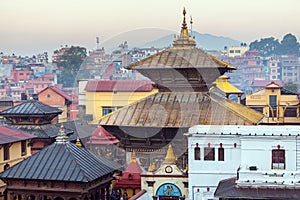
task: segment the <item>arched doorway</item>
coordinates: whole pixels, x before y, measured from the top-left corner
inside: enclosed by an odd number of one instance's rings
[[[167,183],[162,185],[157,189],[156,194],[157,197],[158,195],[159,199],[160,200],[179,200],[179,197],[183,196],[179,188],[175,185],[170,183]]]
[[[61,197],[57,197],[53,200],[65,200]]]

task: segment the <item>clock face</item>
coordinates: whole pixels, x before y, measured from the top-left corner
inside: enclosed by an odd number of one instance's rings
[[[172,167],[170,166],[166,166],[165,168],[165,172],[168,173],[172,173],[173,171]]]

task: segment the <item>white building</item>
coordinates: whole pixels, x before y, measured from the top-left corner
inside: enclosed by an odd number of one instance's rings
[[[214,193],[218,185],[220,180],[236,177],[236,184],[241,187],[245,186],[250,187],[268,186],[269,187],[300,187],[300,183],[297,182],[300,180],[300,143],[299,138],[300,130],[298,126],[205,126],[199,125],[190,128],[188,133],[189,169],[189,199],[194,200],[214,199]]]

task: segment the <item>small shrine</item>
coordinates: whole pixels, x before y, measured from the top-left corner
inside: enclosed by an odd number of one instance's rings
[[[124,150],[118,148],[118,145],[119,141],[116,137],[112,135],[102,127],[98,126],[93,132],[92,135],[87,143],[89,149],[97,155],[103,157],[107,158],[114,161],[121,163],[119,164],[124,164]]]
[[[173,150],[172,145],[169,145],[165,159],[162,165],[156,170],[154,165],[151,165],[147,173],[142,173],[141,176],[142,191],[147,191],[141,196],[147,196],[152,199],[166,200],[173,199],[178,200],[185,199],[188,195],[188,176],[187,171],[183,171],[177,167],[176,162],[175,156]]]
[[[135,195],[141,191],[141,174],[143,171],[136,159],[135,152],[133,152],[132,155],[132,159],[125,171],[122,172],[122,176],[118,179],[116,184],[116,188],[121,189],[121,194],[119,195],[123,196],[123,200],[124,198],[124,196],[130,198]]]
[[[110,199],[110,186],[113,179],[113,174],[121,168],[121,166],[104,158],[98,158],[83,147],[80,147],[68,141],[68,137],[65,132],[63,126],[62,126],[54,143],[46,147],[37,153],[8,169],[0,174],[0,178],[8,185],[6,191],[9,199],[23,200],[24,199],[36,200],[43,199],[66,200],[89,200]]]
[[[0,116],[2,116],[6,119],[6,123],[13,127],[18,129],[32,134],[38,136],[31,141],[31,149],[33,154],[37,152],[46,146],[53,143],[57,134],[60,128],[54,125],[57,121],[57,116],[63,112],[60,109],[47,105],[39,101],[31,99],[23,103],[12,107],[1,112],[0,111]],[[68,135],[73,133],[73,131],[66,129],[66,132]]]

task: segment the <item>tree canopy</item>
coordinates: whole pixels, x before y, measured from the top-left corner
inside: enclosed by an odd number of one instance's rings
[[[85,58],[86,58],[87,54],[86,48],[77,46],[71,46],[70,48],[65,51],[61,57],[60,61],[57,63],[58,67],[59,67],[63,68],[62,72],[58,75],[58,83],[63,84],[65,88],[66,87],[73,87],[75,83],[76,77],[78,73],[80,67]]]
[[[283,88],[284,88],[292,92],[298,92],[298,86],[295,84],[291,82],[289,82],[285,84],[284,83]]]
[[[262,56],[281,55],[295,55],[300,56],[300,46],[298,42],[296,37],[293,34],[289,33],[290,34],[286,34],[280,42],[276,39],[273,37],[265,38],[261,38],[260,41],[256,40],[249,45],[251,50],[255,49],[260,51],[260,55]]]

